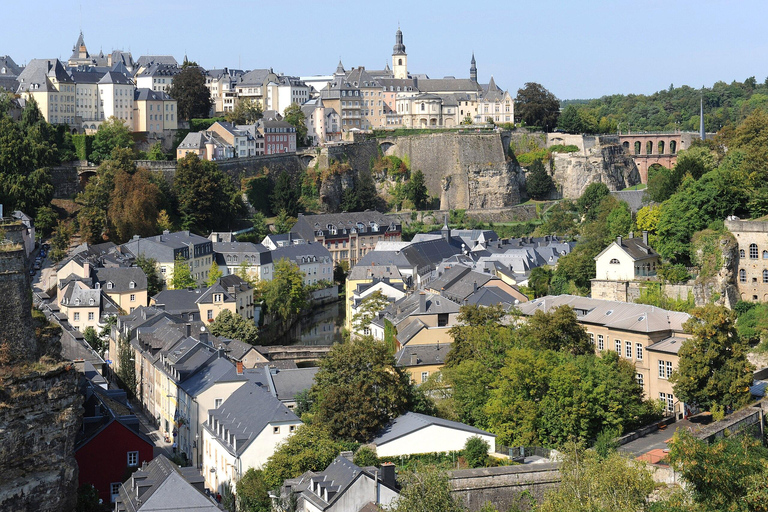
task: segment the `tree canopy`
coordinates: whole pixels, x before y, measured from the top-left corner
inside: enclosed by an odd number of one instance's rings
[[[112,157],[112,153],[115,148],[130,149],[134,148],[134,140],[130,129],[124,121],[114,116],[112,116],[100,125],[95,135],[92,145],[92,150],[90,154],[90,160],[97,164]]]
[[[533,163],[529,168],[526,177],[526,189],[530,197],[537,200],[545,199],[553,189],[555,184],[552,178],[547,172],[542,161],[537,159]]]
[[[233,314],[230,310],[222,310],[216,317],[214,321],[209,327],[211,333],[215,336],[220,336],[245,342],[254,345],[259,341],[258,328],[252,320],[248,320],[237,314]]]
[[[547,131],[556,127],[559,115],[560,103],[558,99],[550,92],[540,84],[531,82],[527,82],[518,92],[515,102],[515,116],[527,125],[540,127]]]
[[[295,264],[286,259],[282,259],[274,263],[273,279],[262,283],[263,295],[268,311],[281,321],[285,322],[299,313],[306,307],[307,293],[304,283],[304,275]]]
[[[173,77],[173,82],[168,94],[177,101],[177,109],[179,118],[183,120],[187,120],[195,118],[205,118],[209,116],[213,103],[208,89],[205,85],[205,76],[202,68],[186,61],[180,72]]]
[[[296,130],[296,135],[297,145],[302,146],[307,146],[307,136],[308,130],[306,123],[305,115],[299,104],[293,103],[285,108],[283,120],[293,126]]]

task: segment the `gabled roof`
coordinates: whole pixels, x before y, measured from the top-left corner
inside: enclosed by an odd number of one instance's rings
[[[134,93],[134,101],[173,101],[173,98],[164,91],[155,91],[151,89],[147,88],[137,88]]]
[[[616,246],[623,250],[633,261],[637,261],[654,258],[658,258],[659,256],[652,248],[644,243],[642,238],[625,238],[619,237],[594,258],[596,261],[613,246]]]
[[[140,267],[110,267],[106,268],[94,268],[94,276],[100,287],[108,293],[124,293],[132,290],[139,291],[147,289],[147,279],[146,275]],[[112,288],[108,287],[111,282]],[[131,283],[135,284],[131,288]]]
[[[396,366],[401,367],[411,367],[439,365],[443,364],[452,344],[448,343],[443,344],[430,344],[405,346],[395,354]],[[413,359],[414,355],[416,358],[415,365]]]
[[[178,385],[187,395],[194,397],[199,395],[217,383],[247,381],[246,377],[242,375],[238,375],[236,367],[233,363],[225,358],[216,358],[201,367],[194,373]]]
[[[254,382],[248,382],[235,391],[222,404],[219,408],[209,411],[209,418],[206,425],[214,436],[233,454],[240,456],[269,424],[288,422],[300,423],[299,418],[277,399]],[[235,437],[235,445],[230,444],[228,440],[222,438],[209,427],[212,419],[217,421],[221,426]]]
[[[281,401],[289,401],[294,399],[296,395],[303,391],[308,390],[313,385],[315,376],[320,367],[285,369],[271,368],[266,365],[262,370],[265,374],[264,380],[268,383],[270,393]]]
[[[413,412],[408,412],[389,422],[389,424],[380,431],[376,437],[372,440],[372,444],[381,445],[410,434],[427,427],[434,425],[481,435],[495,437],[495,435],[477,428],[462,423]]]
[[[128,85],[132,85],[131,80],[124,74],[113,71],[108,71],[110,72],[105,73],[101,80],[97,83],[102,84]]]
[[[331,256],[329,251],[324,245],[317,243],[307,243],[280,247],[272,251],[272,258],[273,262],[278,262],[282,259],[286,259],[300,265],[314,261],[321,263],[325,260],[330,261]]]

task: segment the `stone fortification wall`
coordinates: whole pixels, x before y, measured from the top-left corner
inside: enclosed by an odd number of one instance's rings
[[[542,463],[477,469],[458,470],[449,472],[449,478],[453,495],[459,498],[465,507],[472,512],[480,510],[486,502],[491,502],[499,510],[509,510],[518,507],[527,510],[529,503],[522,497],[523,493],[529,493],[538,503],[542,503],[545,492],[558,486],[561,480],[558,463]]]
[[[420,170],[424,173],[426,185],[430,196],[440,197],[440,210],[499,208],[520,203],[520,182],[523,178],[519,168],[514,162],[507,162],[500,132],[486,133],[445,133],[389,138],[384,141],[385,153],[408,158],[412,170]]]
[[[614,138],[606,137],[596,138],[596,144],[580,153],[553,153],[554,171],[553,177],[560,190],[562,197],[572,199],[579,198],[590,183],[600,182],[606,184],[610,190],[614,191],[623,189],[640,183],[640,174],[634,161],[631,157],[617,141],[613,143]]]
[[[32,304],[30,290],[30,282],[26,255],[23,249],[6,251],[0,249],[0,310],[2,314],[0,318],[0,364],[7,364],[16,361],[35,360],[39,357],[37,343],[30,316]]]
[[[77,169],[74,165],[67,165],[51,168],[50,172],[52,184],[54,188],[54,198],[61,199],[70,198],[80,191],[80,184]]]
[[[78,470],[74,455],[75,436],[81,421],[81,397],[77,392],[78,374],[72,365],[63,364],[41,373],[34,371],[20,377],[4,377],[0,390],[0,510],[12,510],[18,512],[67,512],[75,509]]]

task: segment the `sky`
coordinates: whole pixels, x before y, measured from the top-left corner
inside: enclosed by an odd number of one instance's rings
[[[144,54],[173,55],[180,63],[185,55],[207,68],[272,68],[277,72],[300,76],[332,74],[341,58],[346,69],[359,66],[378,70],[389,64],[398,24],[403,32],[409,71],[440,79],[445,76],[468,77],[471,55],[475,54],[480,82],[486,83],[492,74],[497,84],[514,96],[527,81],[540,83],[561,99],[586,99],[611,94],[649,94],[672,85],[710,86],[717,81],[741,81],[753,75],[762,83],[768,73],[767,1],[763,0],[712,1],[708,0],[579,0],[385,1],[353,0],[290,1],[230,0],[223,2],[195,0],[37,0],[31,4],[17,1],[3,7],[5,20],[31,20],[5,23],[0,34],[0,55],[8,54],[20,65],[34,58],[69,58],[81,28],[90,53],[130,50],[135,59]]]

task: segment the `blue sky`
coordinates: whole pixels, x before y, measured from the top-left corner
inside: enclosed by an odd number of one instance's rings
[[[562,99],[589,98],[615,93],[650,93],[673,85],[708,86],[719,80],[728,82],[754,76],[762,82],[768,74],[768,39],[765,26],[768,1],[690,1],[686,0],[546,1],[378,1],[357,0],[291,1],[231,0],[224,2],[194,0],[78,0],[68,2],[39,0],[33,3],[17,2],[3,7],[5,22],[0,41],[0,54],[8,54],[21,64],[33,58],[69,57],[81,26],[90,52],[130,49],[135,59],[144,54],[172,54],[180,61],[185,54],[205,67],[258,68],[271,67],[276,71],[295,75],[332,74],[340,57],[347,69],[355,65],[380,70],[390,59],[398,22],[403,32],[411,72],[424,73],[435,79],[445,76],[468,77],[470,56],[474,50],[482,83],[493,75],[498,85],[514,94],[526,82],[539,82]],[[33,19],[29,10],[34,10],[38,24],[9,21]]]

